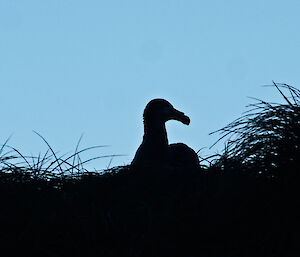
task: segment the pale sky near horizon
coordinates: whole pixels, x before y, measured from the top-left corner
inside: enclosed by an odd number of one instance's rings
[[[73,151],[79,137],[83,133],[82,147],[97,145],[110,145],[104,148],[91,151],[87,156],[122,154],[126,155],[114,158],[110,166],[129,164],[142,139],[143,131],[142,116],[143,110],[148,101],[154,98],[164,98],[170,101],[174,107],[186,113],[191,119],[190,127],[174,121],[168,122],[167,127],[170,143],[184,142],[196,150],[209,146],[218,138],[207,134],[224,126],[240,116],[250,102],[249,96],[271,101],[283,101],[275,89],[260,86],[277,82],[283,82],[299,88],[300,82],[300,37],[299,33],[300,19],[300,1],[257,0],[245,1],[155,0],[100,1],[92,0],[81,1],[75,0],[0,0],[0,66],[1,112],[0,145],[13,133],[9,144],[18,149],[24,154],[36,155],[47,147],[31,130],[36,131],[43,135],[54,149],[63,153]],[[105,168],[110,158],[90,164],[96,168]],[[224,147],[221,143],[211,150],[220,151]]]

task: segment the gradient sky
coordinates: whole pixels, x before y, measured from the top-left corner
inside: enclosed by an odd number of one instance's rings
[[[36,155],[47,147],[31,130],[39,131],[54,149],[64,153],[74,150],[79,137],[83,133],[82,147],[97,145],[109,145],[109,147],[91,151],[88,156],[115,154],[125,154],[112,160],[111,166],[129,164],[141,141],[143,133],[142,112],[148,101],[154,98],[164,98],[191,117],[190,127],[174,121],[166,123],[170,142],[184,142],[196,150],[209,146],[218,138],[207,134],[222,127],[242,114],[246,105],[252,101],[246,96],[251,96],[270,101],[281,101],[280,95],[272,88],[260,87],[273,81],[287,83],[297,87],[300,83],[300,14],[300,1],[253,0],[246,1],[154,0],[103,1],[99,0],[0,0],[0,65],[1,111],[0,144],[13,134],[9,143],[25,154]],[[110,159],[92,163],[97,168],[105,168]],[[224,147],[221,143],[211,150],[219,151]],[[203,153],[211,152],[204,148]]]

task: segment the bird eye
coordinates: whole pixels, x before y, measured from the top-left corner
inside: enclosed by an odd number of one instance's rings
[[[172,110],[172,108],[168,106],[169,107],[164,107],[163,112],[165,114],[170,114]]]

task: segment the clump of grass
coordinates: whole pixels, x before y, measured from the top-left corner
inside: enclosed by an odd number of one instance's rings
[[[221,166],[226,169],[226,168],[238,166],[243,169],[252,170],[256,173],[273,176],[279,176],[278,171],[286,168],[286,170],[295,169],[290,165],[294,165],[297,159],[299,160],[300,154],[300,91],[294,87],[284,84],[273,83],[273,85],[282,96],[285,101],[285,104],[274,103],[270,103],[254,98],[257,102],[246,106],[250,109],[242,116],[223,128],[212,133],[221,133],[221,139],[226,138],[226,145],[223,153],[220,158],[216,161],[215,165]]]
[[[2,178],[11,179],[16,182],[34,181],[54,182],[61,184],[62,181],[66,180],[79,179],[82,175],[93,174],[100,174],[104,172],[104,170],[96,170],[90,171],[85,168],[85,164],[97,159],[110,158],[120,155],[103,155],[90,158],[86,160],[82,160],[80,154],[91,150],[105,147],[105,145],[101,145],[89,147],[83,149],[79,149],[80,143],[82,139],[82,134],[76,145],[75,151],[71,154],[58,155],[43,136],[34,131],[35,134],[39,136],[48,147],[48,150],[43,154],[39,153],[38,156],[31,156],[23,155],[20,151],[13,147],[8,145],[9,137],[0,148],[0,175]],[[10,149],[7,151],[4,149]]]

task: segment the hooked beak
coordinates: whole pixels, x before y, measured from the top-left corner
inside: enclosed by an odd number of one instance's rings
[[[171,119],[179,121],[186,125],[189,125],[190,123],[190,118],[184,114],[185,113],[179,111],[175,109],[174,108],[171,116]]]

